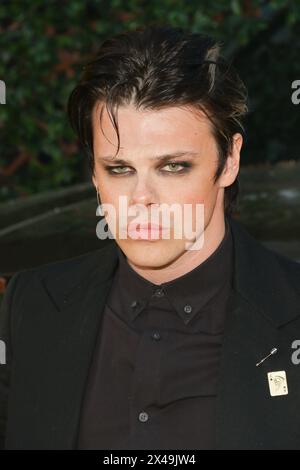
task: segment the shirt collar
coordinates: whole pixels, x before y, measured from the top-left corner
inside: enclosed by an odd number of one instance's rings
[[[173,308],[181,318],[186,325],[201,311],[205,310],[213,305],[218,293],[227,288],[232,282],[232,236],[230,226],[225,216],[225,234],[222,241],[214,252],[202,263],[187,273],[171,281],[156,285],[139,275],[128,263],[126,257],[118,246],[118,251],[119,263],[117,277],[118,288],[121,294],[122,300],[122,304],[125,308],[126,313],[132,321],[141,313],[147,305],[150,299],[159,301],[160,298],[166,296]]]

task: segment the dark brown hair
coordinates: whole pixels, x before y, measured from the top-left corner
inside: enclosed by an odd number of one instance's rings
[[[68,112],[70,122],[78,137],[80,145],[89,158],[90,168],[94,171],[92,112],[97,101],[103,101],[118,136],[118,153],[120,145],[119,134],[116,112],[118,106],[133,103],[137,108],[152,109],[160,109],[166,107],[187,105],[204,112],[211,122],[218,149],[219,162],[214,181],[216,182],[224,168],[228,154],[231,152],[234,133],[243,131],[242,120],[247,111],[247,95],[246,88],[234,69],[220,54],[220,45],[213,39],[198,33],[192,33],[179,28],[155,25],[119,34],[103,42],[95,57],[85,66],[79,82],[69,97]],[[237,177],[233,184],[225,188],[224,209],[227,214],[232,213],[236,206],[239,189],[239,181]]]

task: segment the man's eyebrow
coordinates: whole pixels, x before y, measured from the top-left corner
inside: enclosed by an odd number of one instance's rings
[[[200,155],[199,154],[198,152],[190,151],[176,151],[178,152],[169,153],[151,157],[150,158],[151,161],[157,161],[162,162],[166,161],[170,159],[175,159],[177,158],[188,157],[192,158]],[[114,163],[119,165],[123,165],[123,166],[132,164],[134,163],[129,160],[121,159],[116,159],[112,156],[99,156],[97,157],[98,161],[102,161],[105,163]]]

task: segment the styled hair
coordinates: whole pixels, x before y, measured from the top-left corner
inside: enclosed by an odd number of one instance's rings
[[[68,114],[71,125],[78,137],[80,146],[89,159],[90,168],[94,173],[92,112],[98,100],[104,103],[118,139],[118,154],[120,143],[116,110],[118,106],[132,104],[137,108],[156,110],[172,106],[188,106],[205,113],[211,123],[218,150],[218,165],[214,178],[215,183],[223,171],[228,156],[233,147],[233,135],[237,132],[243,132],[242,119],[247,112],[247,90],[233,67],[220,55],[220,44],[210,37],[197,33],[188,32],[180,28],[154,25],[119,34],[104,41],[93,59],[84,66],[82,75],[77,85],[71,93],[68,102]],[[225,188],[224,201],[225,214],[231,214],[236,207],[239,190],[238,176],[231,185]]]

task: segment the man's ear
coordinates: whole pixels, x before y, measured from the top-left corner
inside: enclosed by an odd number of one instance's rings
[[[95,174],[94,172],[92,175],[92,181],[94,186],[97,192],[98,189],[97,188],[98,186]]]
[[[236,133],[233,137],[232,151],[228,156],[222,173],[219,179],[219,187],[225,187],[230,186],[234,182],[237,177],[239,172],[240,162],[240,153],[243,142],[243,138],[240,133]]]

